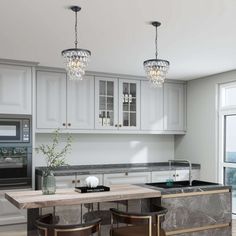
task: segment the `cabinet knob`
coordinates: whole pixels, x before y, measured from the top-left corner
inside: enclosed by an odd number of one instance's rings
[[[125,172],[125,175],[128,176],[128,172]]]
[[[121,123],[120,125],[119,123],[119,127],[122,127]]]
[[[66,126],[66,124],[64,123],[61,125]]]
[[[174,175],[173,173],[173,177],[176,177],[175,173]]]
[[[115,127],[118,127],[117,123],[116,125],[115,123]]]
[[[77,180],[77,183],[80,183],[80,180]]]
[[[71,126],[71,123],[68,123],[68,126]]]
[[[179,177],[179,174],[175,175],[178,177]]]
[[[75,180],[72,180],[73,185],[75,182]]]

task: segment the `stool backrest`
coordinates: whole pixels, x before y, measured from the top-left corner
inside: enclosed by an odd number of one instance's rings
[[[63,225],[59,225],[55,224],[58,223],[58,219],[55,220],[52,215],[53,214],[49,214],[41,217],[37,220],[36,221],[36,226],[38,230],[40,236],[89,236],[95,234],[93,233],[98,233],[99,236],[100,236],[100,226],[101,220],[99,219],[94,220],[83,224]]]

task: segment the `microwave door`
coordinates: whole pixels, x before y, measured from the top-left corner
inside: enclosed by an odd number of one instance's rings
[[[8,141],[16,142],[21,140],[20,125],[21,127],[20,121],[6,121],[0,120],[0,142],[10,142]]]

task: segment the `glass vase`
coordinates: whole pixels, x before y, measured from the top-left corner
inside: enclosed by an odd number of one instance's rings
[[[45,195],[55,194],[56,190],[56,180],[54,175],[53,172],[46,172],[48,173],[43,173],[42,177],[41,182],[42,193]]]

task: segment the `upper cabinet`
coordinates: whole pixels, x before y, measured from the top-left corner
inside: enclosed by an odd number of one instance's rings
[[[37,121],[36,128],[41,131],[45,129],[49,130],[58,128],[63,129],[92,129],[94,126],[94,80],[92,76],[88,76],[82,81],[71,81],[67,80],[66,73],[62,72],[46,71],[37,71],[36,80],[36,109]]]
[[[36,88],[37,86],[36,94],[37,116],[37,128],[42,129],[40,128],[47,129],[66,128],[66,73],[59,73],[43,71],[37,71],[36,82]]]
[[[151,87],[149,82],[147,81],[141,81],[141,130],[154,131],[162,131],[163,129],[163,87],[159,88],[153,88]]]
[[[171,131],[185,131],[186,129],[186,85],[181,83],[168,83],[168,82],[164,84],[164,130]]]
[[[104,130],[108,129],[119,130],[138,130],[140,127],[140,81],[101,77],[96,77],[95,80],[95,128]]]
[[[126,133],[181,134],[185,133],[186,127],[186,86],[184,82],[166,82],[162,88],[152,88],[147,80],[118,78],[113,78],[106,76],[85,76],[84,80],[80,81],[69,81],[66,74],[63,70],[53,70],[41,67],[36,70],[36,132],[50,132],[54,129],[59,128],[66,131],[82,133]]]
[[[32,67],[23,66],[11,65],[0,64],[0,114],[31,114],[32,98]]]

